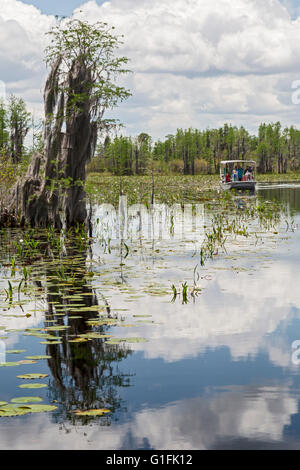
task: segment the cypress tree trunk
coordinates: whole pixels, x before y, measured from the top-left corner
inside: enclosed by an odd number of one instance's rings
[[[45,149],[43,155],[37,154],[33,155],[32,160],[25,177],[18,182],[14,194],[14,202],[17,206],[16,194],[20,195],[22,223],[28,223],[32,226],[46,226],[51,225],[58,229],[64,225],[68,228],[86,221],[87,216],[84,186],[86,175],[86,164],[94,153],[97,137],[97,130],[96,123],[92,122],[90,117],[91,105],[90,92],[86,84],[90,83],[91,79],[89,72],[82,63],[75,60],[68,74],[66,86],[59,92],[58,85],[58,77],[61,58],[53,65],[45,86],[44,96],[45,108],[45,123],[44,127]],[[85,97],[80,99],[76,100],[76,96]]]

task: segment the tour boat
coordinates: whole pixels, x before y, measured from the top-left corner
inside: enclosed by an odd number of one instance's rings
[[[223,190],[230,190],[232,189],[246,191],[244,190],[250,191],[254,194],[256,187],[256,162],[251,160],[228,160],[220,162],[220,185]]]

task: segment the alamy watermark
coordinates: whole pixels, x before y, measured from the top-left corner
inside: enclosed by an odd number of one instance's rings
[[[102,236],[111,240],[125,239],[132,240],[167,240],[202,242],[204,237],[204,204],[174,204],[170,206],[166,204],[154,204],[147,208],[144,204],[136,204],[128,206],[127,196],[120,196],[118,210],[111,204],[103,204],[98,207],[96,213],[94,214],[98,235]]]
[[[292,349],[294,350],[292,353],[291,360],[294,365],[299,365],[300,363],[300,340],[295,340],[292,344]]]

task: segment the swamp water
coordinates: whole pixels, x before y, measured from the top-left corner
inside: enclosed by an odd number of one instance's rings
[[[257,192],[267,208],[269,201],[276,200],[282,204],[281,213],[275,217],[259,217],[259,209],[251,218],[251,205],[260,204],[255,198],[235,197],[227,202],[226,210],[216,200],[205,206],[204,232],[218,236],[220,226],[230,217],[230,206],[242,214],[249,203],[247,214],[232,231],[227,225],[226,234],[218,245],[204,238],[205,249],[200,256],[200,247],[187,240],[139,240],[116,243],[95,220],[94,237],[91,241],[80,231],[66,242],[51,232],[7,230],[0,233],[0,449],[181,449],[300,448],[300,366],[293,343],[300,339],[300,291],[299,287],[300,245],[300,185],[261,185]]]

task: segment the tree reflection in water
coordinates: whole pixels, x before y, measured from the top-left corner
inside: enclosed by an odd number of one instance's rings
[[[105,339],[96,338],[80,343],[69,342],[69,340],[93,331],[93,327],[88,325],[86,321],[97,317],[98,313],[94,308],[98,303],[98,299],[89,282],[86,267],[86,251],[80,250],[80,255],[73,243],[73,247],[66,247],[65,260],[71,261],[69,265],[64,272],[64,282],[56,275],[57,268],[48,269],[47,274],[48,289],[47,294],[48,309],[46,327],[54,324],[48,321],[55,320],[57,325],[68,325],[69,329],[56,332],[61,338],[61,344],[50,344],[46,346],[46,354],[52,357],[48,361],[52,376],[49,389],[51,400],[61,404],[59,414],[59,420],[69,419],[73,422],[78,419],[73,411],[77,409],[82,410],[106,408],[112,411],[101,418],[100,422],[108,426],[115,411],[127,411],[118,392],[118,387],[127,387],[131,385],[129,374],[123,374],[119,369],[120,362],[133,352],[124,345],[105,345]],[[116,318],[112,314],[108,303],[104,298],[104,309],[108,318]],[[97,333],[109,334],[109,325],[97,326]],[[81,304],[76,312],[76,302]],[[87,420],[94,419],[84,417],[79,420]],[[81,307],[92,309],[82,311]],[[66,316],[60,315],[62,311]],[[99,310],[103,307],[99,305]]]

